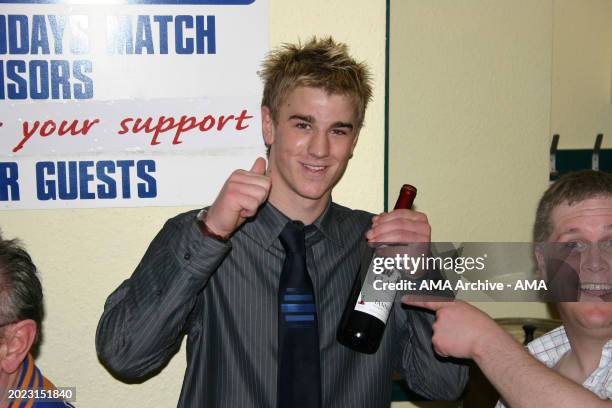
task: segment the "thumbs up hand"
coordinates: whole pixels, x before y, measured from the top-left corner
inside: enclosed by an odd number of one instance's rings
[[[207,212],[205,222],[207,227],[215,233],[223,237],[229,237],[246,219],[255,215],[260,205],[267,199],[271,186],[270,177],[266,175],[266,160],[260,157],[255,160],[250,170],[235,170],[226,181],[213,204]]]

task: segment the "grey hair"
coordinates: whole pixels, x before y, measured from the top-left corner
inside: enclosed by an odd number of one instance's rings
[[[28,319],[33,320],[37,326],[37,333],[34,345],[35,347],[40,339],[41,326],[44,314],[42,286],[37,275],[37,269],[29,255],[18,240],[4,240],[0,235],[0,325]]]

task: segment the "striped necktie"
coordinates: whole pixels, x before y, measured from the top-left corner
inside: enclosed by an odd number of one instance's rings
[[[317,408],[321,406],[321,386],[319,341],[316,308],[312,282],[306,268],[305,226],[299,221],[289,221],[278,238],[285,249],[286,255],[279,283],[278,338],[278,348],[279,354],[277,392],[278,408]]]

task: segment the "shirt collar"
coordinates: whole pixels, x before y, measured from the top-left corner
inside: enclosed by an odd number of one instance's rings
[[[40,376],[39,372],[34,363],[33,358],[29,353],[24,360],[22,364],[20,376],[17,384],[15,388],[23,390],[35,389],[39,388],[40,382]]]
[[[242,228],[243,232],[258,242],[267,250],[276,240],[285,226],[291,219],[268,202],[265,202],[259,210],[256,216],[248,220]],[[341,246],[343,245],[340,229],[341,220],[335,206],[330,199],[324,211],[313,223],[317,231],[321,232],[325,238],[327,238]],[[311,234],[307,233],[307,245],[312,245],[319,240],[313,236],[318,234]]]
[[[553,367],[560,359],[571,347],[569,340],[566,334],[564,326],[560,326],[552,331],[541,336],[528,345],[528,347],[537,358],[549,367]]]
[[[260,208],[256,216],[246,221],[241,230],[247,235],[263,246],[267,250],[277,238],[284,227],[289,220],[290,219],[278,210],[268,202],[265,202]]]
[[[337,207],[330,199],[324,211],[313,224],[322,232],[325,237],[342,247],[345,245],[341,235],[340,226],[344,220],[344,216],[339,212]]]
[[[549,367],[553,367],[562,358],[565,353],[571,349],[571,346],[564,326],[560,326],[552,331],[534,340],[529,346],[530,351],[537,356],[537,358]],[[602,349],[601,359],[600,357],[599,367],[604,367],[609,365],[612,360],[612,340],[608,340]]]
[[[612,363],[612,340],[608,340],[610,341],[607,341],[602,350],[602,355],[601,355],[599,367],[603,367],[610,366]]]

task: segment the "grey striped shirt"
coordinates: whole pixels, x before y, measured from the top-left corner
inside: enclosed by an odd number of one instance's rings
[[[275,408],[277,376],[277,298],[278,284],[285,254],[277,237],[289,219],[270,204],[264,204],[255,217],[244,224],[226,244],[202,235],[195,222],[196,211],[181,214],[169,220],[153,241],[134,273],[109,296],[95,336],[98,356],[109,370],[121,378],[132,381],[146,378],[158,372],[179,349],[183,336],[187,335],[187,366],[178,407],[240,407]],[[395,305],[379,350],[373,355],[359,354],[339,344],[335,338],[338,325],[365,248],[364,232],[369,228],[372,214],[331,203],[315,223],[317,230],[307,236],[307,266],[313,282],[319,325],[323,407],[388,407],[391,399],[391,374],[394,366],[403,373],[411,390],[431,399],[457,399],[467,382],[467,367],[436,358],[431,345],[432,314]]]

